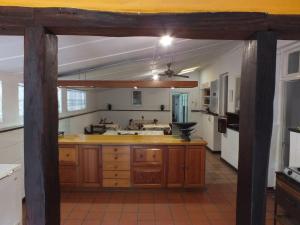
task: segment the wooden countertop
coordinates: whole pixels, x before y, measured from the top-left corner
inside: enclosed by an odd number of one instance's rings
[[[208,143],[201,139],[195,139],[189,142],[182,140],[182,139],[167,135],[154,136],[154,135],[150,136],[136,135],[126,135],[122,136],[118,135],[85,135],[66,135],[63,137],[59,137],[59,144],[90,144],[113,145],[125,145],[123,144],[130,145],[171,145],[205,145]]]

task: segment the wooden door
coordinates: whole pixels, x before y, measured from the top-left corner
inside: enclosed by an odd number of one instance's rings
[[[80,147],[81,157],[81,164],[80,168],[81,172],[81,186],[86,187],[100,187],[102,183],[102,171],[101,164],[102,166],[101,153],[101,147],[96,145],[83,145]]]
[[[205,183],[205,151],[204,146],[187,146],[186,152],[185,173],[185,187],[203,187]]]
[[[168,149],[168,155],[167,174],[167,186],[170,187],[181,187],[184,185],[184,181],[185,161],[185,146],[169,146]]]

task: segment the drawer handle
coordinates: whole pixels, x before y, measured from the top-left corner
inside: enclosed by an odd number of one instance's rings
[[[119,166],[114,166],[114,169],[117,169],[118,167]]]
[[[116,148],[114,148],[114,151],[117,152],[119,150]]]
[[[115,176],[116,177],[119,175],[116,173]]]
[[[153,154],[153,158],[156,158],[156,154]]]
[[[118,186],[118,182],[115,182],[115,186]]]
[[[115,156],[114,159],[117,160],[118,158],[118,156]]]
[[[143,158],[143,155],[141,153],[139,157],[142,158]]]
[[[70,157],[70,154],[66,154],[66,157]]]

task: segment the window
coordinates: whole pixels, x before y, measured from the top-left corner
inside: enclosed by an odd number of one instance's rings
[[[300,72],[299,63],[300,65],[300,51],[298,51],[296,52],[290,53],[288,57],[288,74],[291,74]]]
[[[22,117],[24,116],[24,85],[23,83],[19,83],[18,86],[18,104],[19,116]]]
[[[86,108],[86,92],[84,91],[78,90],[74,90],[68,89],[67,92],[67,110],[69,111],[73,111],[82,110]]]
[[[132,104],[135,105],[142,105],[142,92],[140,91],[133,91],[132,94]]]
[[[3,116],[2,101],[2,83],[0,80],[0,122],[3,122]]]
[[[61,88],[57,88],[58,103],[58,112],[61,113],[62,113],[62,92]]]

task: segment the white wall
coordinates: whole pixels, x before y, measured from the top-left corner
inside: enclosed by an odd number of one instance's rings
[[[0,125],[0,129],[4,129],[9,127],[22,126],[23,124],[23,118],[19,116],[18,105],[18,84],[23,82],[22,75],[0,74],[0,79],[2,82],[2,92],[3,96],[2,101],[3,117],[3,121]],[[23,196],[25,196],[24,189],[24,131],[22,127],[21,129],[0,133],[0,163],[8,164],[12,163],[21,164],[22,170],[22,175],[21,179]],[[98,113],[93,113],[89,114],[86,114],[79,117],[73,117],[59,121],[59,128],[67,133],[83,133],[83,128],[87,125],[98,121]],[[87,108],[84,110],[73,112],[67,112],[66,105],[67,107],[66,90],[62,89],[62,102],[63,110],[59,117],[69,116],[90,111],[95,110],[97,106],[95,103],[96,93],[89,91],[87,94]]]
[[[162,123],[170,123],[172,120],[172,116],[171,111],[159,112],[152,112],[147,110],[160,110],[160,105],[165,105],[165,110],[172,110],[171,104],[172,106],[171,96],[172,92],[177,93],[189,93],[189,121],[193,121],[198,122],[197,114],[190,111],[195,110],[200,108],[200,94],[199,87],[196,88],[178,88],[174,90],[164,88],[150,89],[144,88],[138,89],[142,91],[142,105],[138,106],[132,105],[132,93],[133,89],[107,89],[99,91],[97,99],[98,108],[103,109],[107,109],[107,104],[111,104],[113,110],[144,110],[146,111],[107,111],[99,112],[99,116],[119,124],[124,128],[128,125],[129,119],[140,119],[142,115],[148,120],[158,119]],[[179,79],[182,80],[192,80],[199,81],[199,74],[197,71],[186,75],[190,75],[190,79]]]
[[[84,131],[84,127],[97,122],[99,119],[98,113],[96,111],[95,113],[91,113],[83,115],[79,117],[74,117],[65,119],[61,119],[59,122],[59,131],[63,131],[68,134],[69,133],[70,134],[83,133]],[[70,112],[67,111],[67,93],[66,89],[62,89],[62,113],[60,113],[59,117],[62,118],[74,115],[93,111],[98,109],[98,105],[96,104],[97,94],[95,91],[88,91],[86,92],[87,102],[86,108],[83,110],[76,111]]]
[[[296,44],[296,45],[291,42],[287,41],[280,41],[278,46],[276,70],[276,82],[274,104],[274,114],[272,135],[271,142],[270,151],[270,155],[268,175],[268,187],[275,187],[275,171],[279,171],[283,169],[282,165],[283,161],[282,156],[282,135],[281,131],[283,124],[283,118],[282,109],[284,106],[284,100],[281,98],[284,93],[283,86],[283,82],[281,79],[281,77],[284,72],[284,61],[287,56],[284,52],[288,49],[293,48],[300,48],[300,43]],[[241,67],[242,59],[243,45],[241,42],[237,47],[225,54],[221,56],[201,71],[200,76],[200,85],[204,83],[213,81],[213,80],[217,79],[220,74],[227,72],[231,75],[237,77],[241,75]]]
[[[219,78],[220,75],[224,73],[228,72],[229,76],[241,76],[242,55],[243,51],[243,43],[241,42],[237,42],[237,46],[230,51],[222,55],[203,69],[201,70],[200,75],[200,84],[202,84],[213,81]]]

